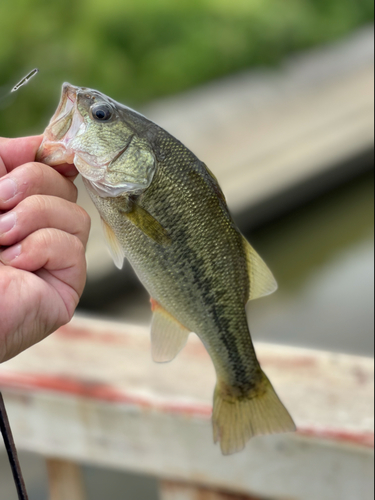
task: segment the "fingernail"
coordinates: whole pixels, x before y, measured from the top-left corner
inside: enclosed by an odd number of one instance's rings
[[[7,248],[7,249],[0,253],[0,260],[5,264],[10,263],[14,260],[20,256],[22,248],[21,249],[21,244],[20,244]]]
[[[14,212],[10,212],[3,215],[0,215],[0,235],[4,234],[11,230],[15,225],[16,221],[16,215]]]
[[[5,202],[9,200],[15,196],[17,191],[17,186],[14,180],[10,179],[3,179],[5,180],[0,180],[0,200]]]

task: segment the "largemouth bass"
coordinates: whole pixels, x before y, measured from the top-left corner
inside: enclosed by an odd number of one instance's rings
[[[52,166],[67,162],[75,164],[101,217],[107,242],[116,265],[121,268],[125,257],[129,260],[151,297],[153,316],[151,330],[153,359],[158,362],[171,361],[186,344],[190,332],[194,332],[201,338],[213,361],[218,379],[214,397],[213,423],[215,443],[220,441],[222,452],[226,455],[241,451],[252,436],[296,430],[295,425],[260,366],[255,353],[249,330],[245,308],[247,301],[272,293],[277,287],[274,277],[264,262],[239,232],[229,213],[223,193],[215,177],[205,165],[180,142],[142,115],[95,90],[64,84],[60,104],[45,133],[36,159]]]

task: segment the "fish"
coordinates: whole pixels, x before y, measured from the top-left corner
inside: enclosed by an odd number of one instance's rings
[[[199,336],[213,361],[217,376],[212,416],[214,441],[220,443],[222,454],[227,455],[242,451],[252,436],[294,431],[295,424],[258,362],[250,334],[246,312],[246,302],[273,293],[278,288],[274,277],[265,263],[236,227],[228,209],[225,197],[216,178],[206,165],[178,140],[141,114],[95,90],[64,83],[58,108],[46,129],[36,159],[51,166],[74,162],[101,217],[106,241],[116,266],[121,268],[126,257],[150,295],[153,314],[151,325],[152,354],[154,361],[164,363],[173,360],[185,346],[191,332]]]

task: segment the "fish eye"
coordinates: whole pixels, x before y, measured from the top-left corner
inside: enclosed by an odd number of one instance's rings
[[[112,116],[113,112],[111,106],[110,106],[106,104],[97,104],[93,106],[92,105],[91,111],[93,118],[99,121],[108,121]]]

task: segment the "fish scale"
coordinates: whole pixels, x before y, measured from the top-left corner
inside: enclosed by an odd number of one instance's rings
[[[189,332],[194,332],[201,338],[213,361],[218,377],[214,398],[213,424],[215,442],[220,441],[223,454],[230,454],[241,450],[253,435],[294,430],[294,424],[258,363],[249,331],[245,307],[248,300],[272,293],[276,288],[275,280],[265,264],[240,233],[230,215],[222,192],[214,176],[198,158],[179,141],[143,116],[96,91],[65,84],[58,109],[47,130],[37,158],[53,166],[56,161],[73,161],[82,174],[90,196],[101,216],[107,241],[116,264],[121,267],[124,256],[128,259],[151,296],[154,315],[151,328],[154,359],[161,362],[172,360],[186,343]],[[58,137],[54,131],[69,128],[66,136]],[[68,128],[64,123],[64,111],[70,121]]]
[[[199,335],[217,363],[216,367],[227,378],[227,382],[238,386],[251,383],[254,366],[258,369],[256,357],[250,358],[253,353],[244,306],[246,301],[248,278],[246,270],[246,260],[241,238],[228,217],[218,217],[222,210],[216,197],[212,197],[206,183],[202,182],[199,189],[195,190],[194,199],[200,200],[199,206],[193,201],[187,181],[188,176],[182,176],[180,172],[191,158],[182,152],[179,156],[181,164],[174,160],[173,148],[170,159],[158,164],[158,171],[152,185],[140,199],[139,204],[148,211],[169,231],[174,243],[161,253],[159,245],[148,238],[130,223],[123,225],[115,232],[125,251],[127,257],[152,297],[189,329]],[[114,214],[112,200],[99,198],[90,192],[93,201],[111,227],[118,227],[117,221],[122,215],[118,212]],[[222,264],[218,259],[237,250],[238,258],[231,260],[233,269],[226,265],[225,272],[217,273]],[[225,334],[230,365],[225,361],[225,368],[221,368],[224,343],[216,340]],[[216,239],[217,251],[211,243],[212,237],[226,231],[232,232],[232,238],[222,239],[222,245]],[[238,335],[232,338],[231,329],[243,331],[241,342]],[[176,203],[175,188],[176,182],[182,194]],[[200,162],[195,158],[188,165],[199,169]],[[205,220],[197,222],[197,215],[203,211],[206,215]],[[168,177],[168,190],[160,189],[166,182]],[[184,147],[177,143],[176,150]],[[241,344],[242,352],[235,347]],[[169,206],[170,210],[165,211],[165,206]],[[229,311],[225,316],[221,311]],[[241,280],[244,286],[238,286]]]

